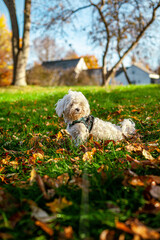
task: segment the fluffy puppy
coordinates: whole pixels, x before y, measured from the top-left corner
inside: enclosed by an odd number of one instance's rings
[[[129,119],[124,119],[121,123],[120,121],[120,126],[110,123],[112,122],[104,121],[91,115],[90,114],[90,107],[88,101],[85,97],[81,92],[73,91],[69,90],[68,94],[66,95],[56,103],[56,112],[59,117],[63,116],[65,121],[67,125],[67,130],[72,137],[76,145],[77,146],[87,140],[90,133],[97,140],[113,140],[115,141],[122,140],[135,133],[135,124]]]

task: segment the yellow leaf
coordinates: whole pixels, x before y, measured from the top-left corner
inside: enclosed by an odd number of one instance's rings
[[[82,159],[84,160],[82,161],[86,161],[94,159],[93,158],[94,153],[96,152],[96,148],[93,148],[92,151],[89,151],[84,154]]]
[[[50,209],[53,213],[58,212],[59,212],[64,208],[68,207],[68,206],[72,205],[72,202],[67,200],[64,196],[62,199],[56,199],[52,202],[46,204],[49,208],[50,206]]]
[[[38,158],[42,160],[44,158],[42,154],[38,152],[39,153],[34,153],[33,156],[36,160]]]
[[[59,131],[57,135],[57,140],[64,138],[63,137],[62,133]]]
[[[33,168],[30,174],[30,183],[31,183],[35,180],[36,176],[36,172],[35,168]]]
[[[148,160],[153,161],[154,159],[152,156],[147,150],[143,149],[142,153],[144,157]]]

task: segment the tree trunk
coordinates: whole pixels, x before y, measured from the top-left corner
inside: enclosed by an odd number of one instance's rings
[[[3,0],[6,5],[8,9],[10,16],[11,23],[12,27],[12,44],[13,64],[13,80],[12,84],[14,85],[21,86],[25,86],[27,85],[26,80],[26,66],[28,57],[29,47],[29,34],[31,21],[30,20],[31,4],[31,0],[25,0],[24,18],[23,35],[22,42],[22,46],[20,46],[19,31],[16,13],[15,2],[15,0]]]
[[[126,67],[125,69],[123,62],[122,64],[122,68],[125,76],[127,80],[128,84],[132,84],[126,70]]]
[[[106,61],[104,55],[103,57],[102,70],[102,79],[101,86],[104,86],[106,78],[107,70],[107,66]]]
[[[13,81],[13,85],[20,86],[25,86],[27,85],[26,80],[26,63],[24,58],[24,54],[23,54],[22,50],[19,50],[18,55],[17,55],[15,60],[14,63],[15,61],[14,71],[15,75]]]

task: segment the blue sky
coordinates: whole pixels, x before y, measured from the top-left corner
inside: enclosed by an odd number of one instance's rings
[[[15,1],[16,3],[17,16],[20,32],[20,36],[22,37],[23,20],[23,14],[24,4],[24,0],[17,0]],[[8,11],[3,1],[4,0],[0,0],[0,14],[4,14],[6,16],[7,22],[8,27],[11,29],[11,27],[9,15]]]
[[[93,55],[94,55],[98,58],[100,66],[101,64],[102,53],[103,49],[94,47],[89,41],[87,36],[81,32],[80,31],[72,32],[70,30],[68,38],[67,36],[56,38],[57,42],[66,49],[68,50],[73,49],[80,56],[88,54]],[[23,22],[23,18],[24,0],[15,0],[16,4],[17,16],[19,25],[20,35],[22,37]],[[9,16],[8,11],[3,1],[4,0],[0,0],[0,14],[4,14],[6,17],[9,28],[11,29],[10,19]],[[37,58],[32,47],[31,49],[28,61],[29,64],[31,64],[38,59]],[[157,52],[153,53],[152,52],[151,60],[152,66],[156,65],[157,61],[156,59],[157,53]],[[36,35],[31,29],[30,36],[30,46],[32,46],[32,41],[38,33],[38,31]],[[130,58],[126,56],[125,61],[124,60],[125,65],[130,65]],[[85,12],[82,12],[83,16],[82,18],[85,24],[87,21],[87,17],[89,17],[85,15]],[[111,65],[113,64],[114,58],[112,58],[111,60],[110,58]],[[159,46],[160,46],[160,45],[158,42]]]
[[[74,49],[79,56],[88,54],[93,55],[95,55],[99,60],[99,64],[101,61],[101,52],[100,52],[92,46],[89,43],[86,36],[81,33],[72,33],[72,35],[70,38],[70,40],[69,41],[66,35],[66,37],[60,38],[57,39],[59,44],[63,46],[65,48],[69,50]],[[23,14],[24,4],[24,0],[16,0],[16,6],[18,23],[19,25],[20,35],[22,38],[23,31],[22,33],[23,25]],[[8,27],[11,29],[11,27],[9,15],[8,11],[3,1],[4,0],[0,0],[0,15],[3,14],[6,16],[7,22]],[[35,61],[37,60],[35,53],[30,51],[30,53],[28,63],[30,64]],[[30,35],[30,44],[32,44],[32,41],[35,37],[35,32],[34,34],[31,30]]]

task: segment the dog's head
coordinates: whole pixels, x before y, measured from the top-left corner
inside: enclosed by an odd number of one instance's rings
[[[72,122],[72,121],[80,119],[82,117],[88,116],[90,113],[90,109],[89,104],[87,100],[84,95],[80,92],[74,91],[69,90],[68,94],[58,101],[56,105],[56,112],[59,117],[60,117],[63,115],[65,122],[68,123]]]

